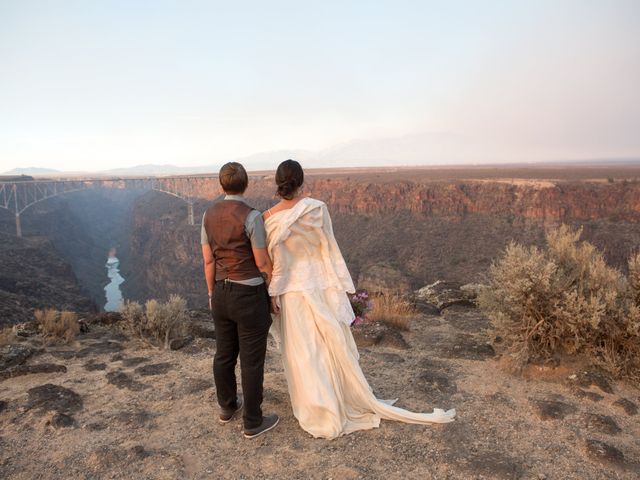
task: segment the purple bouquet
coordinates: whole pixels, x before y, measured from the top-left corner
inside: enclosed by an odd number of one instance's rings
[[[358,325],[366,321],[366,315],[371,309],[373,305],[369,298],[368,291],[363,290],[349,296],[350,302],[355,315],[355,319],[352,323],[352,327]]]

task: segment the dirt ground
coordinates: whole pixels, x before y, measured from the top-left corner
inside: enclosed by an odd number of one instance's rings
[[[46,347],[23,364],[35,371],[43,370],[51,373],[32,373],[0,380],[0,478],[7,479],[331,479],[636,479],[640,473],[640,422],[637,413],[640,390],[632,385],[613,381],[596,372],[562,367],[531,368],[524,377],[506,372],[488,341],[487,320],[474,308],[452,307],[440,315],[422,315],[414,321],[410,331],[376,339],[377,344],[361,347],[361,365],[378,398],[399,398],[398,405],[415,411],[431,411],[432,407],[457,408],[457,421],[447,425],[421,426],[383,421],[379,429],[358,432],[332,441],[314,439],[301,429],[292,414],[279,355],[274,345],[269,348],[265,380],[264,413],[279,413],[282,423],[274,430],[254,440],[243,439],[240,419],[226,425],[218,425],[211,371],[214,340],[200,339],[178,351],[160,351],[98,326],[71,346]]]

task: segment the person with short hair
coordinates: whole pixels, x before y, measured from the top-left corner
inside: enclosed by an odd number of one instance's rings
[[[219,182],[225,194],[224,199],[217,201],[207,209],[203,216],[201,238],[205,277],[208,288],[209,304],[215,326],[216,338],[216,350],[213,369],[218,403],[221,409],[219,421],[224,424],[232,420],[238,411],[243,410],[244,434],[245,438],[254,438],[274,428],[280,422],[277,415],[263,416],[262,412],[264,367],[268,334],[272,321],[270,313],[270,302],[267,289],[272,273],[272,264],[266,250],[266,236],[261,213],[248,205],[243,195],[248,185],[248,176],[243,166],[235,161],[222,166],[219,173]],[[235,371],[238,354],[241,362],[241,379],[243,395],[238,395]]]

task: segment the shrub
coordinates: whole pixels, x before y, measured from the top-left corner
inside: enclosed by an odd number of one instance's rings
[[[369,320],[383,322],[402,330],[409,330],[411,320],[415,317],[416,313],[414,305],[401,295],[395,294],[389,294],[387,295],[380,295],[373,300],[373,305],[368,317]]]
[[[177,295],[172,295],[165,304],[153,299],[146,302],[144,309],[138,302],[124,302],[121,312],[127,329],[132,333],[142,338],[151,340],[155,343],[163,344],[163,348],[168,349],[171,339],[184,334],[189,317],[185,300]]]
[[[640,364],[640,259],[638,255],[629,260],[629,278],[624,277],[619,271],[606,265],[602,254],[591,243],[579,241],[581,230],[573,231],[565,226],[548,232],[546,250],[510,243],[502,256],[490,268],[490,284],[479,294],[479,305],[491,319],[496,335],[502,337],[505,350],[518,368],[532,360],[546,359],[560,353],[589,355],[614,375],[638,376]]]
[[[146,319],[143,308],[138,302],[125,300],[120,309],[121,314],[124,322],[125,327],[130,333],[142,338],[146,337]]]
[[[80,325],[78,321],[77,316],[74,312],[66,311],[59,312],[58,310],[52,309],[38,310],[34,310],[34,316],[40,327],[44,336],[50,338],[57,340],[63,340],[68,343],[75,339],[80,332]]]

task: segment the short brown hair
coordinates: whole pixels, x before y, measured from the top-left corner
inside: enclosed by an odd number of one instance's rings
[[[222,166],[219,173],[219,181],[225,193],[230,194],[243,194],[248,185],[248,177],[245,169],[240,163],[234,162],[229,162]]]

